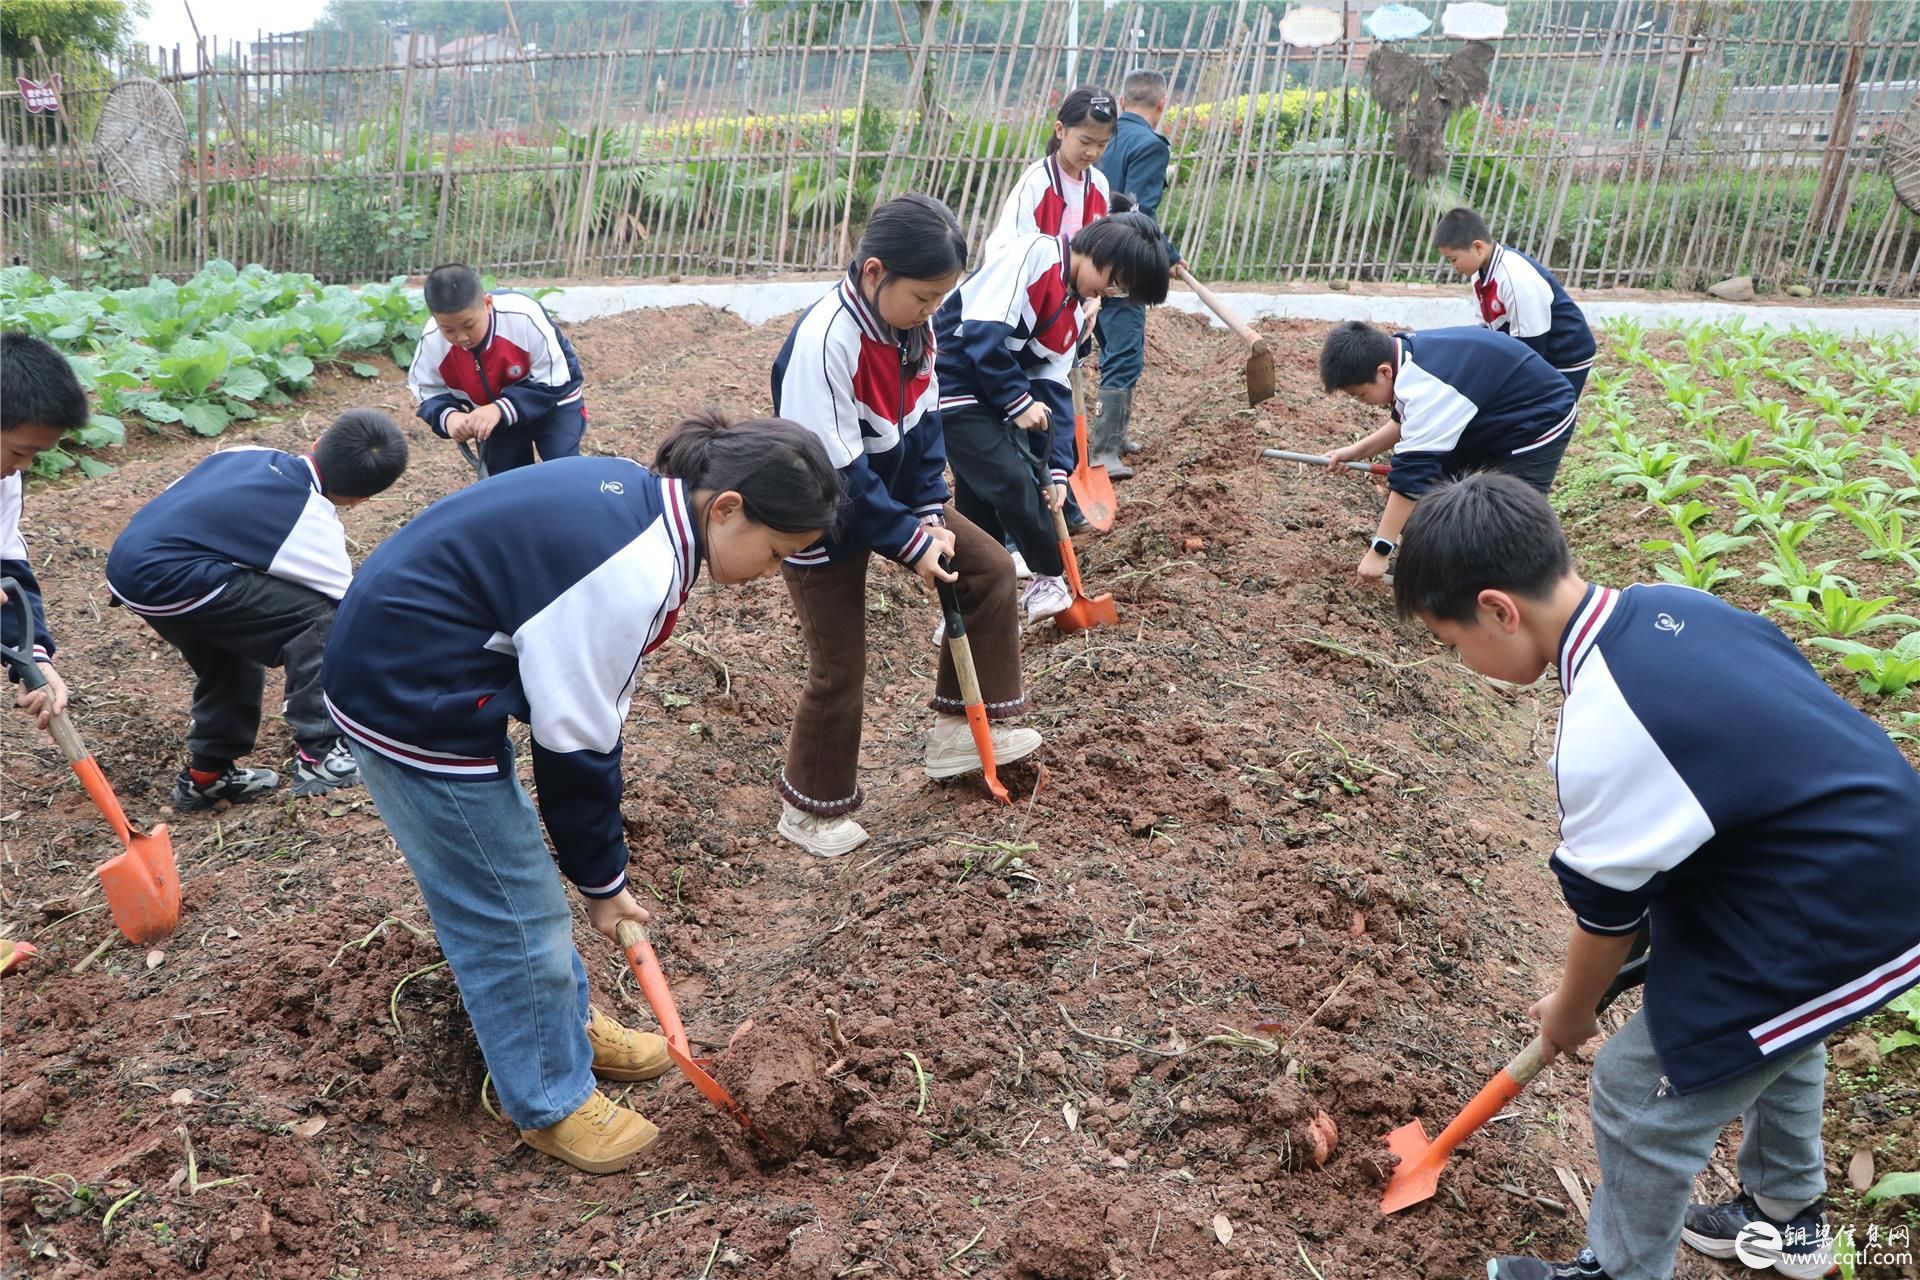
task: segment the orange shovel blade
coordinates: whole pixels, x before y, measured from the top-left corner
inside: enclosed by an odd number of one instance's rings
[[[1114,523],[1117,503],[1111,480],[1105,466],[1090,466],[1085,412],[1075,412],[1075,437],[1076,467],[1069,477],[1070,488],[1085,517],[1093,527],[1103,533],[1110,531]]]
[[[966,706],[966,717],[982,763],[985,783],[993,799],[1000,804],[1011,804],[1011,798],[1007,790],[998,777],[989,724],[984,707],[976,704]]]
[[[643,936],[626,947],[626,954],[639,986],[661,1026],[671,1059],[702,1094],[745,1127],[751,1129],[746,1113],[724,1088],[691,1056],[689,1043],[666,979],[649,940]],[[624,922],[620,932],[627,932]]]
[[[1118,621],[1117,612],[1110,593],[1098,597],[1077,599],[1053,619],[1057,630],[1068,633],[1075,633],[1101,626],[1116,625]]]
[[[127,850],[105,862],[96,869],[116,925],[129,940],[138,945],[153,945],[170,935],[178,925],[180,906],[180,883],[167,826],[162,823],[147,834],[130,833]]]
[[[1524,1087],[1504,1068],[1494,1076],[1430,1145],[1418,1120],[1394,1130],[1388,1137],[1389,1151],[1402,1159],[1392,1173],[1381,1203],[1382,1212],[1390,1214],[1430,1198],[1436,1191],[1438,1178],[1456,1147],[1514,1099]]]

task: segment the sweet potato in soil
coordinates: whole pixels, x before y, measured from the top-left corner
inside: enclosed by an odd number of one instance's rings
[[[1115,593],[1122,625],[1074,637],[1029,631],[1024,656],[1051,781],[1029,807],[1033,770],[1007,771],[1023,803],[995,808],[975,781],[930,784],[919,771],[936,607],[906,571],[876,561],[867,596],[871,646],[863,772],[871,843],[835,863],[810,859],[775,837],[775,774],[805,661],[781,584],[699,590],[673,641],[642,672],[625,740],[632,867],[685,1021],[772,1139],[756,1146],[677,1075],[623,1092],[665,1135],[632,1174],[589,1178],[528,1150],[482,1105],[482,1063],[406,868],[361,791],[171,819],[187,895],[183,923],[159,963],[124,945],[71,973],[110,927],[88,873],[113,843],[50,745],[7,729],[0,923],[41,946],[40,961],[0,985],[6,1068],[1,1196],[7,1266],[50,1277],[573,1275],[835,1277],[859,1275],[1216,1276],[1437,1277],[1476,1273],[1488,1249],[1575,1247],[1578,1221],[1514,1192],[1565,1202],[1555,1164],[1590,1175],[1581,1065],[1556,1066],[1455,1159],[1432,1203],[1388,1220],[1377,1213],[1387,1129],[1420,1115],[1434,1132],[1531,1033],[1523,1009],[1554,980],[1565,917],[1544,867],[1555,817],[1543,770],[1557,693],[1489,687],[1407,627],[1350,576],[1378,508],[1367,484],[1256,461],[1259,445],[1317,450],[1350,438],[1362,411],[1318,393],[1312,358],[1319,326],[1272,324],[1281,392],[1255,411],[1241,405],[1239,346],[1188,317],[1155,312],[1135,433],[1148,444],[1112,535],[1080,545],[1090,589]],[[160,817],[181,752],[191,679],[179,657],[105,596],[101,561],[127,516],[212,447],[199,439],[139,436],[104,480],[32,488],[25,520],[80,722],[136,820]],[[695,308],[593,321],[573,333],[589,374],[590,448],[642,457],[680,413],[708,404],[765,413],[765,371],[786,330]],[[379,403],[410,425],[415,462],[397,488],[346,515],[356,554],[469,477],[463,459],[411,419],[400,375],[383,363],[379,382],[335,377],[245,441],[302,448],[341,407]],[[576,932],[601,1004],[650,1025],[617,949],[580,922]],[[1279,1052],[1197,1042],[1266,1022]],[[1340,1133],[1330,1161],[1314,1168],[1315,1115],[1324,1109]],[[279,720],[265,726],[256,762],[285,760],[291,743]],[[137,1189],[103,1235],[105,1208]]]

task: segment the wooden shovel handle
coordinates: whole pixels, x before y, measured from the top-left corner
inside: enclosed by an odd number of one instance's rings
[[[1174,272],[1224,324],[1251,347],[1264,345],[1264,340],[1227,307],[1222,300],[1193,276],[1183,263],[1175,265]]]

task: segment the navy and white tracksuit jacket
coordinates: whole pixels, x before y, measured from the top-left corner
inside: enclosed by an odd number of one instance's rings
[[[564,874],[588,897],[610,897],[624,887],[628,854],[620,815],[622,732],[642,657],[667,641],[698,573],[696,533],[685,485],[623,458],[571,457],[509,472],[441,499],[384,541],[364,563],[334,620],[321,673],[327,708],[358,751],[372,750],[424,775],[453,780],[509,777],[508,720],[530,723],[538,805]]]
[[[33,658],[42,662],[49,661],[55,651],[55,644],[47,628],[40,587],[32,570],[25,541],[19,530],[23,501],[24,474],[17,472],[0,481],[0,577],[15,579],[24,595],[31,621],[31,636],[16,634],[15,612],[9,603],[0,613],[0,644],[24,652],[30,644]]]
[[[1021,239],[1037,234],[1054,236],[1074,233],[1106,215],[1111,205],[1111,188],[1105,174],[1097,167],[1090,167],[1082,176],[1077,194],[1077,209],[1069,209],[1070,192],[1056,156],[1048,156],[1027,168],[1003,205],[1001,215],[984,247],[983,258],[989,260],[1001,255]]]
[[[1444,478],[1477,469],[1501,466],[1504,461],[1547,447],[1565,448],[1563,439],[1573,426],[1575,395],[1566,378],[1524,344],[1506,334],[1479,327],[1456,327],[1397,334],[1393,415],[1403,429],[1387,482],[1394,491],[1416,499]]]
[[[138,511],[115,540],[106,565],[107,585],[118,602],[133,612],[153,618],[176,618],[193,612],[219,597],[240,569],[257,571],[340,600],[353,576],[338,510],[322,492],[323,480],[311,456],[245,446],[211,454]]]
[[[934,366],[934,335],[929,327],[920,332],[921,357],[910,358],[902,337],[867,303],[851,270],[832,291],[809,308],[791,330],[773,365],[771,379],[775,414],[812,430],[841,474],[845,493],[839,534],[787,559],[796,566],[819,565],[871,550],[910,567],[932,544],[921,520],[942,510],[950,496]]]
[[[1049,465],[1053,482],[1064,485],[1075,466],[1074,427],[1070,378],[1072,366],[1086,335],[1083,302],[1070,288],[1070,249],[1066,237],[1042,234],[1025,237],[986,263],[945,300],[934,319],[943,410],[977,405],[1010,419],[1038,400],[1050,413]]]
[[[1487,261],[1471,279],[1481,324],[1489,329],[1502,331],[1526,344],[1561,373],[1574,373],[1592,367],[1597,343],[1583,313],[1549,270],[1526,254],[1495,243]]]
[[[472,351],[453,345],[429,318],[408,373],[410,387],[419,403],[416,414],[438,434],[447,437],[446,415],[497,402],[502,406],[503,426],[533,422],[560,407],[583,402],[583,377],[577,356],[539,301],[514,291],[494,291],[489,330],[481,345]]]
[[[1558,669],[1565,696],[1553,762],[1559,793],[1563,842],[1550,862],[1582,930],[1624,936],[1651,918],[1652,937],[1644,1013],[1667,1080],[1679,1094],[1708,1088],[1839,1030],[1920,981],[1920,780],[1882,729],[1834,693],[1776,626],[1703,592],[1665,584],[1591,589],[1562,638]]]

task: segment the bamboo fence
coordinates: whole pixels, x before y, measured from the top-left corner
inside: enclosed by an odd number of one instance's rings
[[[1434,220],[1455,202],[1479,207],[1501,238],[1547,261],[1572,288],[1696,286],[1745,273],[1769,286],[1911,297],[1920,287],[1920,217],[1898,204],[1880,170],[1888,128],[1920,89],[1920,0],[1870,0],[1884,38],[1869,39],[1862,0],[1844,38],[1816,35],[1811,5],[1549,0],[1518,4],[1496,51],[1489,97],[1450,122],[1444,170],[1416,184],[1393,152],[1398,122],[1370,99],[1360,5],[1349,3],[1348,38],[1311,50],[1285,43],[1276,4],[1078,6],[1042,0],[936,6],[816,1],[771,14],[736,6],[613,5],[602,29],[514,34],[442,48],[421,33],[346,53],[300,38],[145,51],[106,68],[8,49],[7,80],[63,75],[62,112],[28,117],[15,89],[0,97],[0,254],[77,281],[188,274],[213,257],[352,280],[420,272],[443,260],[465,259],[505,279],[745,275],[837,268],[877,200],[918,189],[946,198],[978,245],[1019,173],[1042,152],[1066,73],[1116,89],[1131,66],[1163,68],[1174,83],[1174,168],[1161,218],[1198,273],[1226,280],[1443,280],[1429,240]],[[138,208],[107,191],[87,140],[111,84],[132,74],[153,77],[176,94],[189,135],[173,200]],[[1433,67],[1459,46],[1434,31],[1402,46]]]

